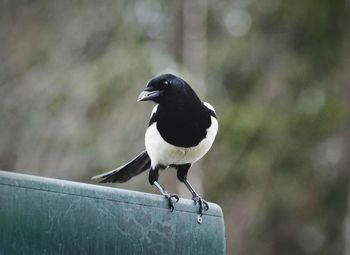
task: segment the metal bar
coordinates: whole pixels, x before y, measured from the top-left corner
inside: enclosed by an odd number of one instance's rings
[[[225,242],[224,221],[221,208],[214,204],[210,204],[210,209],[204,213],[202,225],[197,223],[197,209],[192,200],[182,199],[176,204],[173,212],[169,211],[167,202],[163,196],[94,185],[52,179],[0,171],[0,254],[96,254],[225,254]]]

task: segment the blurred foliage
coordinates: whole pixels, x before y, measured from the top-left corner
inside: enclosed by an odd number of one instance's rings
[[[183,77],[216,108],[220,126],[218,137],[212,149],[199,165],[203,174],[191,178],[202,178],[204,192],[207,199],[221,205],[225,213],[228,254],[350,254],[350,212],[349,184],[350,138],[349,100],[350,56],[350,2],[346,0],[314,0],[299,2],[289,0],[179,1],[142,0],[124,1],[5,1],[0,2],[0,134],[0,169],[87,182],[90,176],[122,164],[143,148],[143,135],[152,108],[152,104],[136,104],[136,97],[151,77],[162,72],[175,72]],[[117,186],[145,191],[153,191],[143,174],[130,182]],[[161,177],[166,186],[176,188],[175,173],[167,170]]]

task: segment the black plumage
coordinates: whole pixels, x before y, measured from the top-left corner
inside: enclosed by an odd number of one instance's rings
[[[187,82],[176,76],[169,74],[165,74],[156,77],[149,81],[145,89],[140,95],[138,101],[153,101],[157,104],[153,110],[145,137],[146,150],[141,153],[128,163],[112,171],[93,177],[93,179],[101,179],[100,182],[124,182],[146,170],[150,169],[149,176],[149,181],[151,185],[155,185],[168,200],[170,206],[173,210],[174,199],[178,201],[178,195],[167,192],[158,182],[159,170],[164,169],[170,166],[177,169],[177,176],[179,180],[185,184],[192,194],[194,202],[199,203],[201,215],[203,210],[208,210],[208,205],[194,190],[187,180],[187,174],[191,164],[200,159],[210,148],[214,140],[218,127],[216,118],[216,114],[213,107],[207,103],[202,102]]]

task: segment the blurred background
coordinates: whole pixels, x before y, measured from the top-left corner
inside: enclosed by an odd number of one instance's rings
[[[190,180],[205,198],[220,205],[225,215],[228,254],[350,254],[350,102],[350,0],[311,0],[307,1],[277,0],[193,0],[163,1],[159,0],[53,1],[12,1],[0,0],[0,169],[76,181],[89,182],[91,176],[117,167],[133,157],[144,148],[144,134],[153,103],[136,103],[136,98],[149,79],[158,74],[168,72],[180,75],[207,101],[215,106],[219,122],[219,133],[211,151],[190,170]],[[190,195],[176,179],[174,170],[161,172],[161,181],[169,190],[189,199]],[[156,193],[156,188],[150,186],[145,173],[127,183],[109,186]]]

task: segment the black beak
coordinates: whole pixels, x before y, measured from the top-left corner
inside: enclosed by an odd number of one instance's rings
[[[158,97],[162,94],[162,91],[158,90],[153,90],[155,91],[142,91],[139,96],[137,100],[138,102],[141,101],[146,101],[154,99]]]

